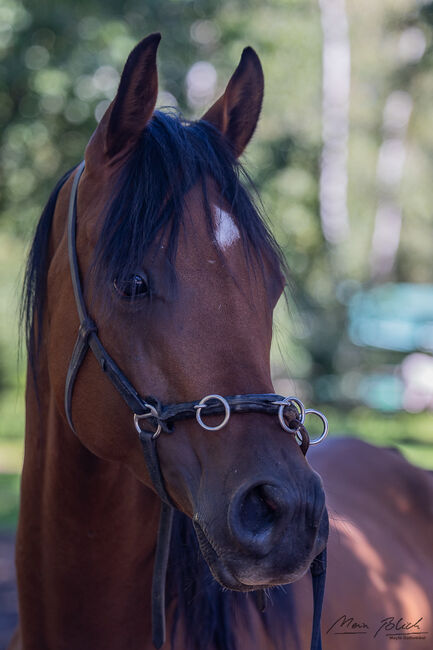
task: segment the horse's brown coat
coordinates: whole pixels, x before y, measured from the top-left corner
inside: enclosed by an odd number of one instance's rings
[[[426,638],[414,641],[415,645],[426,650],[433,646],[433,475],[410,464],[394,449],[381,449],[353,439],[330,439],[323,447],[309,451],[309,460],[321,475],[324,482],[330,519],[330,534],[328,546],[328,574],[322,621],[323,643],[325,650],[386,650],[390,648],[401,650],[410,646],[411,640],[390,638],[391,630],[383,630],[373,637],[386,617],[403,618],[406,623],[415,623],[421,618],[420,628],[410,628],[411,632],[426,631]],[[368,628],[354,628],[367,632],[362,635],[335,635],[333,631],[354,631],[350,625],[328,629],[343,615],[354,618],[354,622],[368,624]],[[304,596],[300,598],[304,619],[309,606],[308,588],[303,584]],[[304,647],[308,649],[308,632],[304,638]]]
[[[73,436],[64,417],[63,396],[66,373],[78,325],[68,264],[65,216],[71,187],[71,178],[59,193],[51,235],[48,296],[38,380],[40,405],[29,378],[26,400],[27,414],[25,458],[16,556],[19,588],[20,626],[10,650],[145,650],[150,649],[150,587],[159,502],[152,489],[130,413],[88,353],[74,389],[73,414],[79,437]],[[163,299],[156,300],[149,319],[132,304],[119,303],[114,320],[97,319],[101,340],[143,395],[153,393],[165,402],[185,401],[215,392],[223,394],[273,392],[269,362],[273,307],[281,289],[281,279],[271,264],[265,264],[265,273],[248,268],[240,241],[233,244],[224,260],[218,256],[204,221],[201,191],[195,186],[186,197],[186,216],[177,254],[178,300],[173,300],[163,279],[159,289]],[[432,635],[431,480],[393,452],[346,440],[335,440],[310,453],[309,459],[323,476],[330,513],[329,574],[323,621],[324,632],[343,613],[373,625],[385,616],[423,618],[428,640],[417,642],[417,647],[429,648]],[[216,520],[223,517],[228,496],[242,483],[260,475],[267,481],[271,470],[286,480],[297,497],[299,534],[288,540],[295,555],[303,545],[303,512],[312,507],[310,489],[316,478],[294,440],[267,416],[243,415],[215,436],[208,436],[194,423],[176,426],[176,435],[162,437],[158,449],[169,494],[184,513],[193,516],[198,494],[214,498],[205,505]],[[117,96],[87,147],[85,172],[79,189],[77,246],[83,278],[89,268],[100,225],[98,220],[126,157],[151,116],[157,93],[155,56],[159,38],[154,34],[137,46],[127,64]],[[226,92],[205,116],[231,140],[235,151],[240,154],[254,131],[262,103],[263,79],[257,55],[247,48]],[[240,648],[273,649],[272,635],[251,603],[249,625],[236,631]],[[363,637],[325,634],[324,648],[398,648],[403,642]],[[297,629],[308,648],[312,611],[310,587],[303,578],[297,588]],[[152,264],[164,279],[164,244]],[[209,185],[213,201],[220,203],[218,188]],[[258,577],[260,567],[251,566],[251,575]],[[288,629],[287,648],[295,646]],[[301,573],[307,566],[305,557],[298,567]]]

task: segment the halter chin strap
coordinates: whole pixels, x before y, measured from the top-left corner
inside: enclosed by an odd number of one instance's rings
[[[76,169],[69,200],[68,221],[68,251],[72,284],[80,323],[79,330],[67,373],[65,389],[65,409],[67,420],[71,428],[75,432],[72,419],[72,402],[73,390],[78,372],[90,347],[101,368],[113,384],[133,413],[147,468],[154,488],[162,502],[155,554],[152,587],[152,640],[155,647],[159,648],[164,644],[166,636],[165,623],[165,585],[171,537],[174,504],[167,492],[160,466],[157,450],[157,438],[161,430],[171,433],[173,421],[196,417],[203,427],[216,429],[221,427],[207,427],[200,419],[201,409],[206,408],[206,415],[226,413],[225,423],[231,412],[254,412],[278,415],[282,427],[297,436],[302,452],[306,454],[310,441],[303,423],[305,414],[309,412],[319,415],[324,425],[324,431],[318,442],[327,435],[327,419],[320,413],[311,409],[305,410],[301,402],[295,398],[289,398],[301,406],[299,412],[287,398],[272,394],[261,394],[239,395],[229,397],[209,396],[198,402],[182,403],[163,406],[153,397],[142,398],[106,350],[97,334],[97,328],[87,311],[81,283],[76,243],[77,194],[79,181],[84,170],[84,160]],[[311,646],[310,650],[321,650],[320,623],[326,572],[326,549],[312,562],[311,569],[313,584],[314,606]],[[264,596],[258,593],[258,607],[264,609]],[[146,430],[139,424],[144,419],[154,430]]]

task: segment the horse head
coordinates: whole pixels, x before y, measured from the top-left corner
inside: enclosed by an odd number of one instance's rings
[[[260,61],[253,50],[247,47],[224,93],[200,121],[188,122],[173,113],[155,111],[158,88],[156,58],[160,35],[151,35],[138,44],[127,60],[117,94],[89,142],[77,194],[76,249],[87,309],[105,347],[140,396],[154,396],[159,404],[195,403],[207,395],[274,394],[269,365],[273,310],[286,282],[282,255],[240,178],[243,170],[238,159],[254,133],[261,109],[264,83]],[[225,414],[206,414],[205,406],[198,411],[207,431],[195,418],[168,420],[156,442],[165,489],[172,503],[193,520],[202,552],[215,578],[226,588],[243,591],[292,582],[304,574],[327,541],[327,519],[321,478],[311,468],[294,434],[282,428],[275,413],[233,412],[223,428],[217,428]],[[154,489],[133,421],[133,414],[99,367],[94,355],[85,355],[75,381],[71,411],[76,434],[83,445],[99,458],[124,464],[148,489]],[[66,416],[63,398],[67,370],[78,325],[64,229],[56,220],[53,229],[54,252],[48,274],[49,328],[46,335],[50,373],[59,410]],[[59,196],[57,211],[65,215],[68,198],[66,191]]]

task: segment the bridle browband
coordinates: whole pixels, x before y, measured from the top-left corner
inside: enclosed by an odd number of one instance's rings
[[[80,323],[79,330],[67,373],[65,389],[65,410],[68,423],[75,434],[72,418],[72,398],[75,381],[82,362],[90,348],[103,371],[120,394],[133,413],[135,427],[138,433],[148,471],[154,488],[162,502],[155,556],[152,586],[152,639],[155,647],[160,648],[165,641],[165,586],[171,535],[174,504],[166,490],[157,452],[157,440],[162,431],[172,433],[175,421],[195,418],[204,429],[217,430],[226,425],[232,413],[254,412],[277,416],[283,429],[294,435],[305,455],[310,444],[317,444],[326,437],[328,430],[327,420],[322,413],[313,409],[306,409],[300,400],[294,397],[284,397],[274,394],[251,394],[230,396],[208,395],[200,401],[163,405],[154,397],[140,395],[104,347],[98,335],[97,326],[88,314],[81,283],[76,244],[77,196],[79,181],[84,170],[84,160],[76,169],[69,200],[68,219],[68,252],[72,284]],[[320,622],[326,575],[326,547],[311,565],[313,584],[314,608],[311,644],[310,650],[321,650]],[[322,420],[323,432],[318,439],[311,441],[305,428],[304,422],[306,414],[314,414]],[[207,426],[202,419],[203,408],[207,415],[224,415],[222,422],[214,427]],[[258,591],[258,604],[263,608],[264,600]],[[150,424],[150,430],[142,427],[142,422]]]

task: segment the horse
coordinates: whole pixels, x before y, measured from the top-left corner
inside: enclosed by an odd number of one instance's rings
[[[407,463],[397,452],[349,439],[334,439],[307,452],[306,412],[325,418],[294,397],[275,396],[269,368],[273,310],[286,285],[287,271],[283,255],[266,224],[239,159],[255,131],[262,105],[264,82],[259,57],[247,47],[223,94],[199,121],[187,121],[171,111],[155,111],[158,88],[156,57],[160,34],[143,39],[128,56],[116,96],[87,144],[83,163],[66,174],[56,186],[39,221],[27,263],[23,308],[28,350],[25,451],[16,552],[20,621],[9,650],[147,650],[153,647],[152,624],[160,625],[157,643],[166,650],[306,649],[314,626],[312,592],[307,572],[328,545],[329,569],[322,624],[325,649],[399,648],[410,633],[422,648],[430,647],[432,587],[431,475]],[[161,628],[161,610],[166,609],[167,633]],[[158,536],[171,546],[157,544]]]

